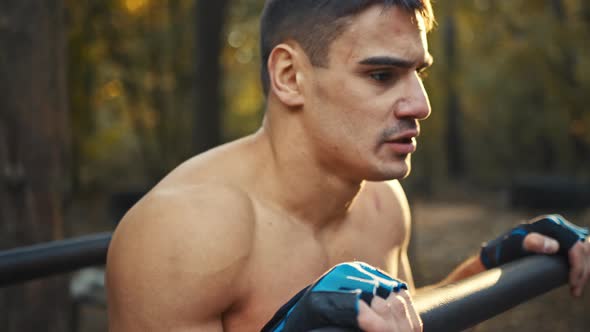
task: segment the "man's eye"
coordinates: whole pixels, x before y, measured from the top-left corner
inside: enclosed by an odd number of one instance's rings
[[[378,82],[386,82],[390,81],[393,77],[393,74],[390,72],[372,72],[371,74],[370,72],[370,77],[374,80]]]

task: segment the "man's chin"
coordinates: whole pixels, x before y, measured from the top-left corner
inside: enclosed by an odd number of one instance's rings
[[[394,179],[398,179],[400,180],[405,178],[408,177],[411,172],[411,154],[408,154],[404,159],[394,164],[394,165],[391,169],[391,180]]]
[[[411,171],[411,167],[409,166],[408,166],[405,171],[401,172],[393,177],[392,179],[394,179],[401,180],[406,178],[410,175]]]
[[[399,180],[407,178],[410,175],[411,171],[411,167],[408,167],[407,171],[400,177],[398,178]]]
[[[411,164],[409,158],[402,162],[401,162],[394,166],[390,165],[379,170],[369,178],[365,180],[372,181],[379,181],[400,180],[408,177],[411,171]]]

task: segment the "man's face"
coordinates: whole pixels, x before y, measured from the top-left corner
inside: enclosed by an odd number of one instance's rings
[[[416,137],[420,131],[418,121],[427,118],[430,113],[430,105],[420,77],[419,72],[431,64],[432,60],[427,48],[426,33],[422,18],[395,7],[385,9],[380,6],[373,6],[353,18],[345,30],[330,46],[328,65],[324,67],[310,67],[312,80],[304,87],[306,96],[305,107],[308,116],[305,124],[317,147],[317,154],[325,167],[355,180],[362,179],[377,181],[406,177],[411,169],[410,156],[416,149]]]

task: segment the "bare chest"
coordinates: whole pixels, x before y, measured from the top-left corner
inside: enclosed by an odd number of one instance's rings
[[[288,218],[274,212],[262,210],[258,214],[258,224],[254,251],[243,281],[247,290],[242,298],[224,317],[224,331],[258,331],[285,302],[336,264],[349,261],[363,261],[396,275],[398,270],[398,255],[402,237],[398,233],[403,230],[396,226],[396,221],[386,219],[394,217],[388,213],[377,213],[360,209],[338,227],[318,234],[296,222],[289,222]]]

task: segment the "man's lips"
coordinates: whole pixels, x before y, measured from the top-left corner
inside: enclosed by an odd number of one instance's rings
[[[417,148],[417,144],[415,138],[410,138],[406,139],[402,139],[394,141],[388,141],[383,144],[388,147],[390,149],[395,153],[400,155],[413,153],[415,152]]]
[[[417,147],[416,137],[419,135],[418,131],[408,131],[394,137],[384,142],[385,145],[392,150],[395,154],[407,154],[412,153],[416,151]]]
[[[411,129],[413,130],[408,130],[401,133],[388,139],[387,138],[387,142],[391,142],[403,140],[410,139],[418,137],[420,133],[418,129]]]

